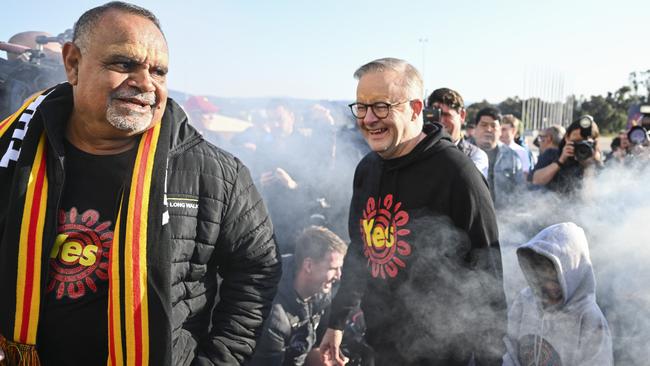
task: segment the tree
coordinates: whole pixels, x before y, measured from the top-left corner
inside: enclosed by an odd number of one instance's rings
[[[496,106],[501,110],[502,114],[511,114],[520,119],[522,118],[522,100],[520,100],[518,96],[510,97],[500,103]]]
[[[573,120],[584,114],[592,115],[602,132],[616,132],[626,127],[627,123],[627,114],[630,107],[639,104],[650,103],[650,70],[631,72],[629,76],[630,85],[622,86],[615,91],[608,92],[606,96],[592,96],[587,99],[583,96],[567,99],[573,101]],[[522,100],[517,96],[505,99],[496,105],[501,110],[502,114],[512,114],[522,120]],[[490,106],[494,106],[484,99],[483,101],[469,105],[466,109],[467,111],[466,122],[475,122],[476,115],[480,109]],[[533,97],[527,100],[528,104],[542,102],[539,98]]]
[[[645,70],[647,71],[631,72],[629,75],[630,84],[633,90],[635,95],[640,96],[642,104],[644,102],[650,101],[650,70]]]
[[[607,97],[599,96],[591,96],[590,99],[583,102],[580,107],[580,115],[588,114],[592,116],[598,125],[600,129],[604,131],[615,132],[626,126],[627,116],[626,109],[620,108],[622,109],[616,108],[615,98],[614,98],[612,93],[609,93]]]
[[[467,113],[466,118],[466,122],[472,123],[476,122],[475,119],[478,112],[479,111],[484,108],[489,107],[494,107],[494,105],[490,103],[486,100],[483,100],[483,101],[469,105],[466,109]]]

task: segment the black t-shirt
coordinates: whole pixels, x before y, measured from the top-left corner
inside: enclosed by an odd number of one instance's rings
[[[546,184],[546,188],[552,191],[563,193],[570,193],[575,191],[581,187],[581,181],[584,174],[584,170],[580,164],[574,159],[568,159],[565,163],[549,183]],[[549,165],[556,161],[561,155],[560,149],[550,148],[546,150],[539,156],[538,161],[534,168],[532,176],[536,171]]]
[[[106,365],[108,354],[108,261],[121,192],[131,174],[137,148],[115,155],[94,155],[83,152],[65,141],[65,183],[58,215],[58,234],[51,252],[44,305],[38,331],[38,352],[44,366],[77,365]]]

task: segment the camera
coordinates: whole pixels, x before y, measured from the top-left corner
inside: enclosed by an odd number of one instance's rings
[[[441,110],[440,108],[436,108],[433,106],[428,106],[423,109],[423,115],[424,123],[440,123],[441,115]]]
[[[642,115],[639,125],[632,127],[628,133],[628,138],[631,144],[636,145],[647,145],[650,140],[650,105],[642,105],[640,108],[640,112]]]
[[[0,58],[0,120],[4,119],[17,110],[30,95],[66,80],[65,67],[59,62],[45,57],[43,46],[54,41],[61,44],[72,39],[72,30],[67,30],[55,37],[37,36],[35,40],[36,44],[35,49],[12,43],[0,42],[0,50],[28,56],[28,62],[21,59],[8,59]]]
[[[594,149],[594,143],[589,141],[581,141],[573,143],[574,149],[574,156],[577,161],[582,161],[586,160],[590,158],[594,155],[595,150]]]
[[[640,126],[632,127],[628,133],[628,138],[631,144],[636,145],[645,145],[650,139],[649,133],[644,127]]]

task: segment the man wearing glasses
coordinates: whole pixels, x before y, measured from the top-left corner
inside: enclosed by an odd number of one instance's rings
[[[546,150],[553,149],[558,149],[560,143],[565,133],[565,129],[560,125],[553,125],[544,129],[539,133],[537,137],[539,152],[540,157],[544,154]]]
[[[374,365],[466,365],[473,359],[480,364],[499,364],[505,325],[505,300],[503,292],[497,226],[493,207],[485,181],[470,159],[456,147],[438,125],[422,126],[423,83],[419,72],[404,60],[386,58],[373,61],[359,68],[354,75],[358,80],[357,99],[350,107],[361,133],[372,151],[357,165],[349,223],[351,242],[344,266],[341,287],[333,302],[329,327],[322,341],[323,361],[330,365],[343,365],[346,361],[340,349],[346,317],[360,299],[367,323],[367,342],[375,349]]]

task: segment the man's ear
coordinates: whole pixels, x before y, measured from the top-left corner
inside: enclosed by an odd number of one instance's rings
[[[421,114],[424,107],[424,103],[423,100],[419,99],[415,99],[410,102],[413,112],[411,120],[413,121],[417,120],[418,116]]]
[[[461,108],[459,114],[461,122],[461,125],[464,125],[466,116],[467,114],[466,110],[463,108]]]
[[[75,85],[78,83],[78,79],[79,65],[81,58],[81,51],[73,42],[68,42],[64,44],[62,52],[63,61],[68,81],[70,84]]]
[[[311,273],[313,270],[314,263],[312,258],[308,257],[304,259],[302,263],[302,270],[307,273]]]

